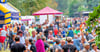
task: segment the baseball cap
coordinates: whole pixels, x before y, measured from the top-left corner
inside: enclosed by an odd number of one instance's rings
[[[72,37],[67,37],[67,41],[72,41]]]

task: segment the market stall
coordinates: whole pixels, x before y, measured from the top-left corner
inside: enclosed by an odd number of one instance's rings
[[[11,22],[11,20],[19,20],[19,19],[21,15],[20,11],[12,5],[11,4],[6,1],[8,0],[0,0],[0,23],[1,21],[0,26],[1,27],[6,24],[10,24]]]
[[[40,16],[41,19],[39,20],[43,19],[41,20],[44,21],[47,19],[47,21],[51,22],[49,21],[55,19],[50,17],[52,16],[48,16],[50,15],[54,15],[53,16],[57,14],[63,14],[63,12],[57,11],[49,7],[46,7],[37,12],[32,14],[32,15],[36,16],[43,15],[47,15],[47,18],[43,17],[41,18]]]

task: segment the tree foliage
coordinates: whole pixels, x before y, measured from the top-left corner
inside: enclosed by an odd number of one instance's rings
[[[100,16],[100,5],[97,7],[95,7],[93,13],[91,13],[89,14],[89,18],[86,22],[88,27],[89,27],[88,31],[90,32],[95,28],[96,28],[96,34],[100,34],[100,30],[97,29],[100,29],[100,28],[95,26],[98,26],[99,25],[98,20],[98,19]]]
[[[98,5],[100,1],[100,0],[8,0],[8,2],[9,2],[13,5],[20,10],[22,15],[32,15],[32,13],[36,12],[41,9],[47,6],[48,6],[55,9],[61,11],[62,13],[63,11],[65,15],[74,16],[72,15],[76,12],[87,11],[91,11],[94,9],[92,8],[98,6]]]
[[[57,7],[57,3],[53,0],[8,0],[8,2],[9,2],[13,5],[20,10],[22,15],[32,15],[32,13],[36,12],[41,9],[47,6],[55,8]]]

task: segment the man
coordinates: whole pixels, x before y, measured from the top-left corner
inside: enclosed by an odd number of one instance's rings
[[[62,49],[63,49],[63,52],[77,52],[77,48],[72,44],[72,37],[67,37],[67,43],[68,41],[67,45],[64,45]]]
[[[32,36],[31,38],[35,44],[36,40],[37,42],[37,36],[35,31],[32,31]]]
[[[21,30],[24,32],[25,31],[25,27],[22,22]]]
[[[33,52],[36,52],[36,48],[34,44],[32,39],[29,39],[29,44],[31,44],[30,50]]]
[[[54,31],[53,30],[53,24],[50,24],[49,29],[50,30]]]
[[[74,38],[74,34],[71,28],[69,28],[69,31],[67,36],[70,37]]]
[[[51,29],[49,32],[48,39],[53,39],[53,33]]]
[[[62,50],[62,48],[58,45],[60,44],[60,40],[58,39],[56,39],[56,43],[53,47],[53,52],[61,52]]]
[[[92,48],[94,48],[90,51],[93,52],[100,52],[100,50],[98,50],[96,44],[92,44]]]
[[[73,43],[79,52],[80,49],[80,40],[76,38],[79,38],[77,37],[79,36],[75,35],[73,41]]]
[[[65,44],[65,40],[61,40],[61,44],[60,46],[62,49]]]
[[[29,43],[29,39],[25,39],[25,45],[27,52],[33,52],[29,49],[31,48],[31,44]]]
[[[9,29],[9,35],[8,33],[9,41],[8,39],[9,45],[11,48],[11,44],[13,43],[13,37],[15,36],[13,30]]]
[[[39,32],[39,35],[42,37],[40,38],[44,37],[43,33],[41,32]]]
[[[20,38],[18,37],[15,38],[16,43],[12,46],[11,47],[11,52],[26,52],[26,49],[24,45],[20,43]]]
[[[37,31],[38,35],[40,31],[41,33],[43,31],[41,27],[41,25],[39,25],[36,31]]]
[[[58,29],[56,28],[55,27],[54,32],[54,33],[56,37],[58,33]]]
[[[45,50],[48,51],[49,47],[49,45],[46,41],[46,37],[42,37],[43,43],[44,41]]]
[[[33,27],[30,26],[28,31],[30,35],[31,37],[32,35],[32,31],[37,31],[34,29],[34,25],[31,26]]]
[[[79,27],[77,27],[74,31],[75,34],[78,35],[76,34],[80,33]]]
[[[44,34],[47,40],[48,37],[48,34],[49,30],[47,25],[46,27],[46,31],[45,29]]]
[[[24,44],[25,42],[24,35],[23,37],[23,32],[21,31],[18,32],[20,39],[20,43]]]
[[[63,38],[63,37],[61,33],[62,32],[58,32],[57,38]]]
[[[79,52],[90,52],[89,48],[90,50],[90,46],[89,43],[85,43],[84,45],[84,49],[81,51]]]

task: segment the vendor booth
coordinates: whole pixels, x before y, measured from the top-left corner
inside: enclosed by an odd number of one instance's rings
[[[35,17],[33,16],[21,16],[21,22],[25,24],[27,26],[35,22]]]
[[[37,17],[35,17],[36,21],[39,20],[40,21],[41,24],[44,24],[42,23],[41,22],[49,22],[50,24],[53,20],[54,22],[54,15],[61,14],[62,14],[64,13],[53,9],[49,7],[46,7],[44,8],[39,11],[32,14],[33,15]]]
[[[8,0],[0,0],[0,27],[1,27],[6,24],[10,24],[11,22],[11,20],[19,20],[19,19],[21,15],[20,11],[12,5],[11,4],[6,1]]]

